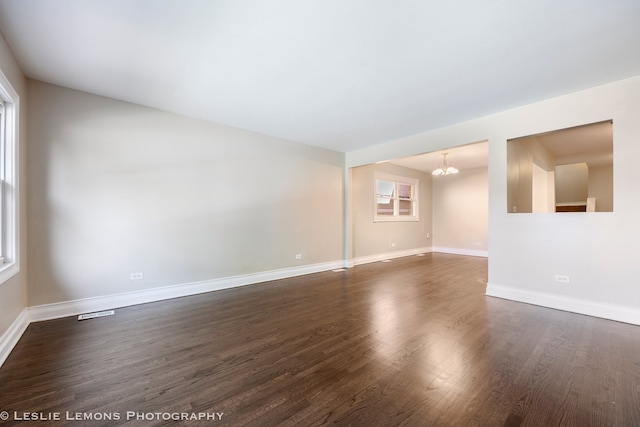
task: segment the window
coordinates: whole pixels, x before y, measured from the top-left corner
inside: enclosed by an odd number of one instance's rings
[[[18,244],[18,207],[17,164],[18,122],[19,100],[18,96],[3,73],[0,70],[0,285],[19,271],[18,255],[19,251]]]
[[[376,174],[374,179],[375,195],[374,221],[418,221],[418,180],[416,179],[383,174]]]

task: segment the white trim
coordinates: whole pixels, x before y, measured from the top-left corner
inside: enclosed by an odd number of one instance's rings
[[[149,289],[124,293],[68,301],[25,308],[0,339],[0,368],[9,355],[31,322],[35,322],[77,315],[90,312],[108,310],[116,308],[187,296],[214,291],[293,277],[341,268],[345,266],[345,260],[281,269],[217,279]]]
[[[396,222],[419,222],[420,220],[418,217],[414,216],[378,216],[376,215],[373,222],[375,223]]]
[[[357,257],[350,260],[349,261],[346,266],[350,268],[359,265],[397,258],[432,252],[432,247],[422,247],[413,249],[390,252],[366,256]]]
[[[596,317],[637,325],[640,325],[640,311],[627,307],[610,304],[599,303],[563,296],[514,288],[507,286],[488,283],[485,295],[520,302]]]
[[[0,367],[1,367],[26,330],[29,324],[29,316],[28,309],[25,308],[0,338]]]
[[[4,156],[3,170],[0,179],[2,183],[2,197],[7,206],[3,206],[3,217],[0,223],[2,229],[2,240],[0,244],[4,244],[3,251],[0,255],[4,256],[5,261],[0,268],[0,286],[20,271],[19,206],[20,197],[19,192],[19,151],[20,138],[19,134],[20,102],[19,96],[4,73],[0,69],[0,99],[4,104],[3,120],[5,125]]]
[[[479,257],[483,257],[488,258],[488,251],[484,250],[464,249],[459,248],[439,247],[433,247],[433,252],[442,253],[461,255],[474,256]]]
[[[578,201],[576,202],[568,202],[556,203],[555,206],[565,207],[570,206],[585,206],[587,205],[587,201]]]
[[[330,262],[249,274],[162,287],[90,298],[80,299],[50,304],[28,307],[30,320],[33,322],[78,315],[84,313],[104,310],[164,300],[259,283],[337,269],[345,266],[343,261]]]

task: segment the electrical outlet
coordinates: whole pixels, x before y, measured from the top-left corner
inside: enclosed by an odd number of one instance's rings
[[[296,260],[301,260],[302,258],[302,254],[296,254],[295,257]]]
[[[430,239],[430,233],[427,232],[426,234],[426,238],[429,239]]]
[[[145,277],[144,276],[143,272],[137,272],[135,273],[130,273],[130,280],[141,280]]]
[[[561,283],[570,283],[570,277],[567,275],[555,275],[555,281]]]

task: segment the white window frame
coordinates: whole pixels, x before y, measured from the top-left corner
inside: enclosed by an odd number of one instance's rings
[[[0,101],[3,105],[0,128],[0,260],[0,286],[20,271],[19,257],[19,202],[18,173],[19,109],[19,96],[0,69]]]
[[[374,222],[412,222],[419,221],[419,181],[418,179],[375,172],[374,175],[373,203],[374,213]],[[382,196],[377,193],[378,181],[394,182],[394,195],[393,199],[394,211],[393,215],[378,215],[378,198]],[[408,184],[412,186],[412,198],[402,200],[412,200],[413,211],[412,215],[399,215],[399,203],[401,199],[398,196],[398,183],[404,184]]]

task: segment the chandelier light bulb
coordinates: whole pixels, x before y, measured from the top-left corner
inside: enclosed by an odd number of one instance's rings
[[[436,169],[432,172],[432,175],[436,176],[443,175],[456,174],[460,171],[451,164],[447,162],[446,157],[448,153],[443,153],[443,158],[441,166]]]

